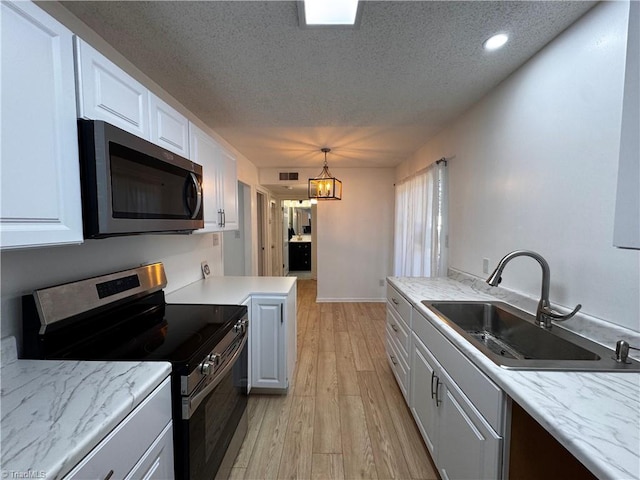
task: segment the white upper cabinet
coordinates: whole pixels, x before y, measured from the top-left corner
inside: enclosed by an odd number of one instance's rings
[[[189,159],[189,124],[188,119],[151,92],[149,95],[150,125],[150,141],[166,149],[184,157]]]
[[[150,140],[149,115],[149,93],[146,87],[138,82],[84,41],[76,37],[76,55],[78,82],[78,116],[82,118],[105,121],[133,134],[145,139]]]
[[[220,188],[219,182],[220,178],[219,173],[219,168],[217,162],[218,150],[218,146],[214,139],[193,124],[190,124],[190,148],[191,160],[203,167],[203,180],[202,184],[204,201],[203,205],[204,211],[204,229],[200,229],[196,233],[220,231],[222,228],[222,219],[221,208],[218,192]]]
[[[0,235],[2,248],[14,248],[83,242],[82,230],[73,54],[73,37],[70,31],[31,2],[4,2],[0,3],[1,19],[1,113],[2,117],[1,144],[1,206]]]
[[[223,148],[220,148],[220,164],[222,168],[222,179],[223,189],[221,193],[223,197],[222,207],[224,214],[224,230],[236,230],[239,228],[238,213],[238,194],[237,171],[237,163],[235,157]]]
[[[614,235],[614,245],[619,247],[640,249],[640,137],[638,133],[640,129],[640,2],[630,1],[630,8],[626,60],[622,122],[619,159],[618,183]]]
[[[237,173],[236,160],[210,136],[191,122],[189,129],[190,133],[190,159],[203,167],[204,222],[205,227],[195,233],[202,233],[238,229]]]

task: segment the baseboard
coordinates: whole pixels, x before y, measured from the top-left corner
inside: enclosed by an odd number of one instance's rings
[[[316,297],[316,303],[382,303],[386,302],[386,298],[324,298]]]

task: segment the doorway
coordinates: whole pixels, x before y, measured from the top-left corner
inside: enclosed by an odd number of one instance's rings
[[[315,247],[314,243],[315,233],[313,227],[313,218],[315,211],[315,206],[307,199],[303,200],[286,200],[282,201],[283,213],[283,232],[287,233],[285,238],[283,238],[283,254],[287,254],[289,261],[289,275],[304,279],[308,279],[315,278]]]
[[[258,257],[258,276],[264,276],[268,274],[268,257],[266,249],[266,244],[268,240],[267,227],[268,211],[267,198],[266,194],[258,190],[256,193],[257,219],[257,226],[256,231],[257,235]]]

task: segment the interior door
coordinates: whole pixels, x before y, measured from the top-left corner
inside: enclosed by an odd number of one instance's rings
[[[289,218],[289,208],[283,206],[282,209],[283,216],[282,229],[282,244],[283,276],[287,276],[289,272],[289,238],[288,234]]]
[[[265,261],[264,228],[264,200],[265,202],[264,194],[258,191],[256,196],[257,210],[257,233],[258,255],[258,276],[265,276],[264,265]]]

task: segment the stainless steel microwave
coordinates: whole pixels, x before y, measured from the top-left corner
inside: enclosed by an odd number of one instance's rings
[[[80,154],[82,204],[84,238],[94,238],[149,233],[189,233],[204,226],[203,214],[202,167],[195,163],[103,121],[79,119],[78,123]]]

